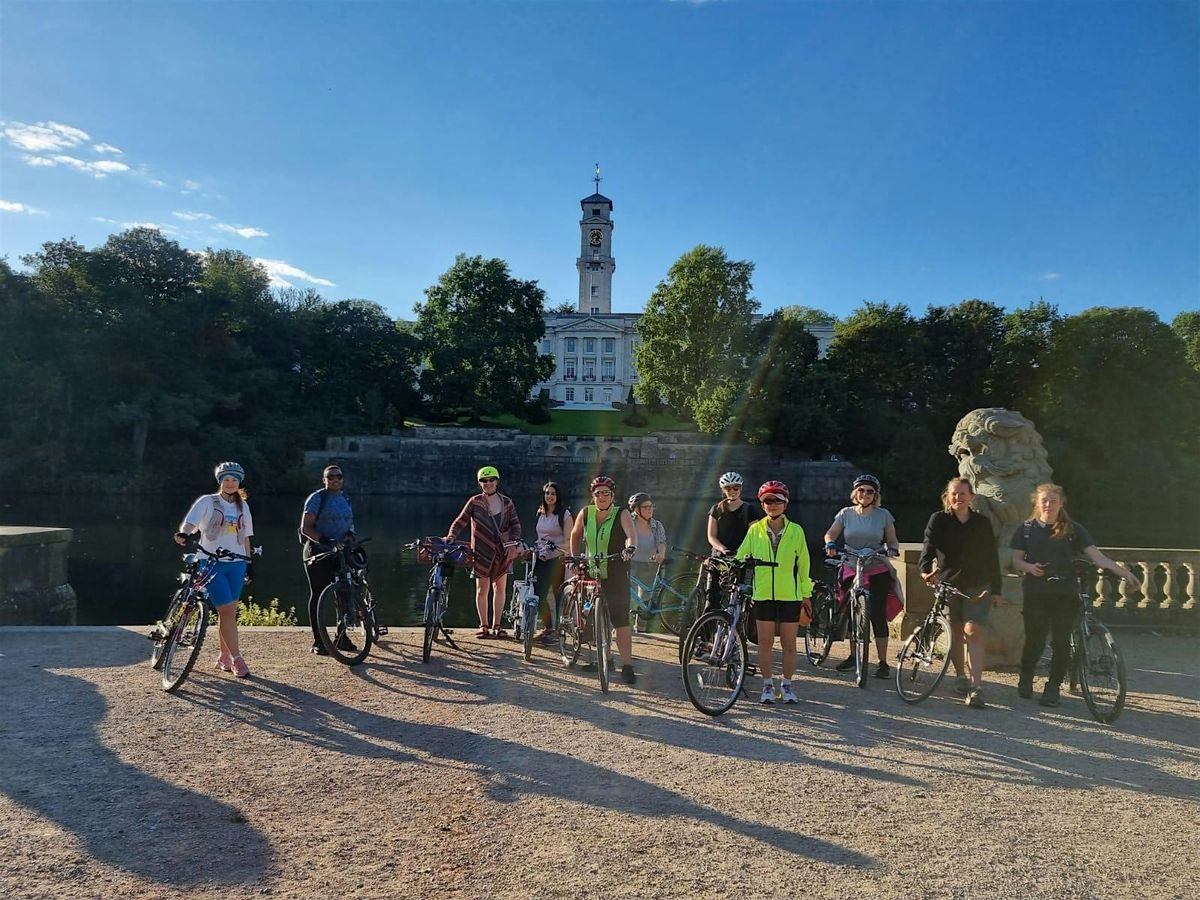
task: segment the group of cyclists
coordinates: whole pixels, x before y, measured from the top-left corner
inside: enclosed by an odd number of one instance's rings
[[[630,572],[647,584],[666,557],[667,537],[648,493],[635,492],[619,507],[613,478],[598,474],[589,485],[590,503],[576,513],[567,508],[559,484],[546,482],[536,514],[535,577],[542,603],[540,642],[556,643],[557,601],[575,560],[600,582],[627,685],[636,683],[630,623]],[[706,533],[712,556],[768,561],[750,576],[763,704],[799,702],[794,685],[798,637],[813,617],[809,551],[804,529],[786,515],[793,496],[784,482],[770,479],[759,486],[752,501],[744,498],[744,477],[732,470],[718,477],[721,499],[709,509]],[[1034,669],[1050,636],[1053,662],[1039,702],[1055,707],[1069,658],[1068,640],[1076,605],[1072,561],[1081,555],[1139,588],[1138,578],[1098,550],[1086,529],[1068,517],[1064,489],[1048,482],[1035,488],[1031,517],[1013,534],[1012,565],[1023,577],[1025,636],[1018,687],[1021,698],[1032,698]],[[969,478],[950,479],[941,496],[942,508],[928,519],[919,566],[926,583],[949,582],[965,595],[951,605],[952,655],[957,690],[971,708],[983,709],[984,635],[993,606],[1001,600],[1001,574],[996,539],[988,518],[972,509],[975,493]],[[219,489],[194,501],[174,537],[181,546],[194,539],[210,554],[221,548],[238,556],[219,560],[208,598],[218,615],[221,642],[216,668],[246,678],[250,671],[239,650],[236,620],[238,598],[253,576],[250,539],[254,534],[241,464],[222,461],[213,472]],[[500,492],[500,472],[488,464],[477,471],[478,489],[450,524],[444,539],[452,542],[468,529],[480,639],[507,638],[501,619],[511,565],[525,551],[522,524],[513,500]],[[824,536],[825,555],[838,558],[842,547],[856,551],[883,551],[864,574],[869,590],[869,613],[877,656],[874,677],[889,678],[888,625],[903,608],[900,583],[889,559],[900,556],[895,519],[882,504],[882,487],[875,475],[863,474],[852,480],[849,505],[838,510]],[[343,490],[344,472],[337,464],[322,471],[322,487],[305,498],[298,535],[310,591],[308,610],[314,638],[312,653],[325,655],[318,630],[316,600],[335,575],[327,552],[354,534],[353,510]],[[838,598],[844,598],[856,573],[852,566],[840,565],[837,574]],[[717,579],[709,578],[705,599],[709,609],[722,604]],[[777,640],[782,654],[779,677],[774,674],[773,651]],[[853,651],[838,670],[855,666]]]

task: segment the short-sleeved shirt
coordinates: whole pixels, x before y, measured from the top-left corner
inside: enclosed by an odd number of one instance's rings
[[[229,502],[219,495],[210,495],[198,497],[184,518],[184,523],[196,526],[201,534],[201,547],[209,553],[214,553],[220,548],[238,554],[245,554],[244,539],[254,535],[253,524],[248,502]]]
[[[638,527],[636,519],[634,523],[635,545],[635,552],[631,561],[645,563],[650,562],[658,544],[666,544],[667,540],[665,528],[658,519],[652,518],[649,523],[650,530],[648,534],[643,534]]]
[[[303,509],[304,513],[316,515],[320,513],[313,526],[314,530],[321,536],[323,542],[336,542],[342,540],[346,535],[354,530],[353,514],[350,502],[344,492],[325,491],[325,501],[323,509],[321,503],[323,489],[314,492],[306,499]]]
[[[1023,576],[1022,585],[1025,594],[1071,593],[1075,590],[1074,559],[1082,554],[1085,548],[1094,544],[1089,532],[1080,524],[1073,522],[1070,537],[1056,538],[1052,536],[1052,527],[1035,518],[1027,521],[1016,528],[1010,542],[1011,549],[1025,551],[1026,562],[1041,564],[1045,573],[1043,577]],[[1058,582],[1047,582],[1049,576],[1056,576],[1066,580]]]
[[[709,517],[716,520],[717,540],[732,551],[736,551],[744,540],[751,524],[764,517],[761,508],[752,503],[744,501],[737,510],[722,512],[721,503],[716,504],[709,510]]]
[[[858,513],[855,507],[845,507],[839,511],[835,517],[834,522],[841,525],[843,538],[846,546],[854,550],[877,550],[884,541],[886,528],[895,524],[895,519],[889,511],[881,507],[870,508],[865,514]]]

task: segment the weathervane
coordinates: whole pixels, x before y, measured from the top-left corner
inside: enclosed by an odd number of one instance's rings
[[[594,180],[596,188],[596,193],[599,193],[599,189],[601,178],[600,170],[600,166],[598,162],[596,162],[595,167],[595,171]]]

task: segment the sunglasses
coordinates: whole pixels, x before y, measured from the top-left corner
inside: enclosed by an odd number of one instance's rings
[[[325,480],[343,479],[343,473],[326,473],[324,476]]]
[[[601,491],[597,491],[593,493],[593,497],[610,497],[614,496],[612,491],[603,490]]]
[[[784,500],[775,498],[776,499],[766,499],[762,500],[762,504],[765,506],[783,505],[785,502]]]
[[[876,494],[876,489],[872,488],[861,487],[857,489],[858,492],[863,494],[872,495]]]

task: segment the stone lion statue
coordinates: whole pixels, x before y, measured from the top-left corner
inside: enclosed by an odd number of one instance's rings
[[[1030,496],[1037,485],[1051,480],[1052,472],[1042,440],[1033,423],[1018,412],[1000,408],[980,408],[967,413],[956,425],[948,451],[958,462],[959,473],[972,481],[976,491],[975,510],[989,519],[995,532],[1003,568],[1008,568],[1010,539],[1016,527],[1029,516]]]

